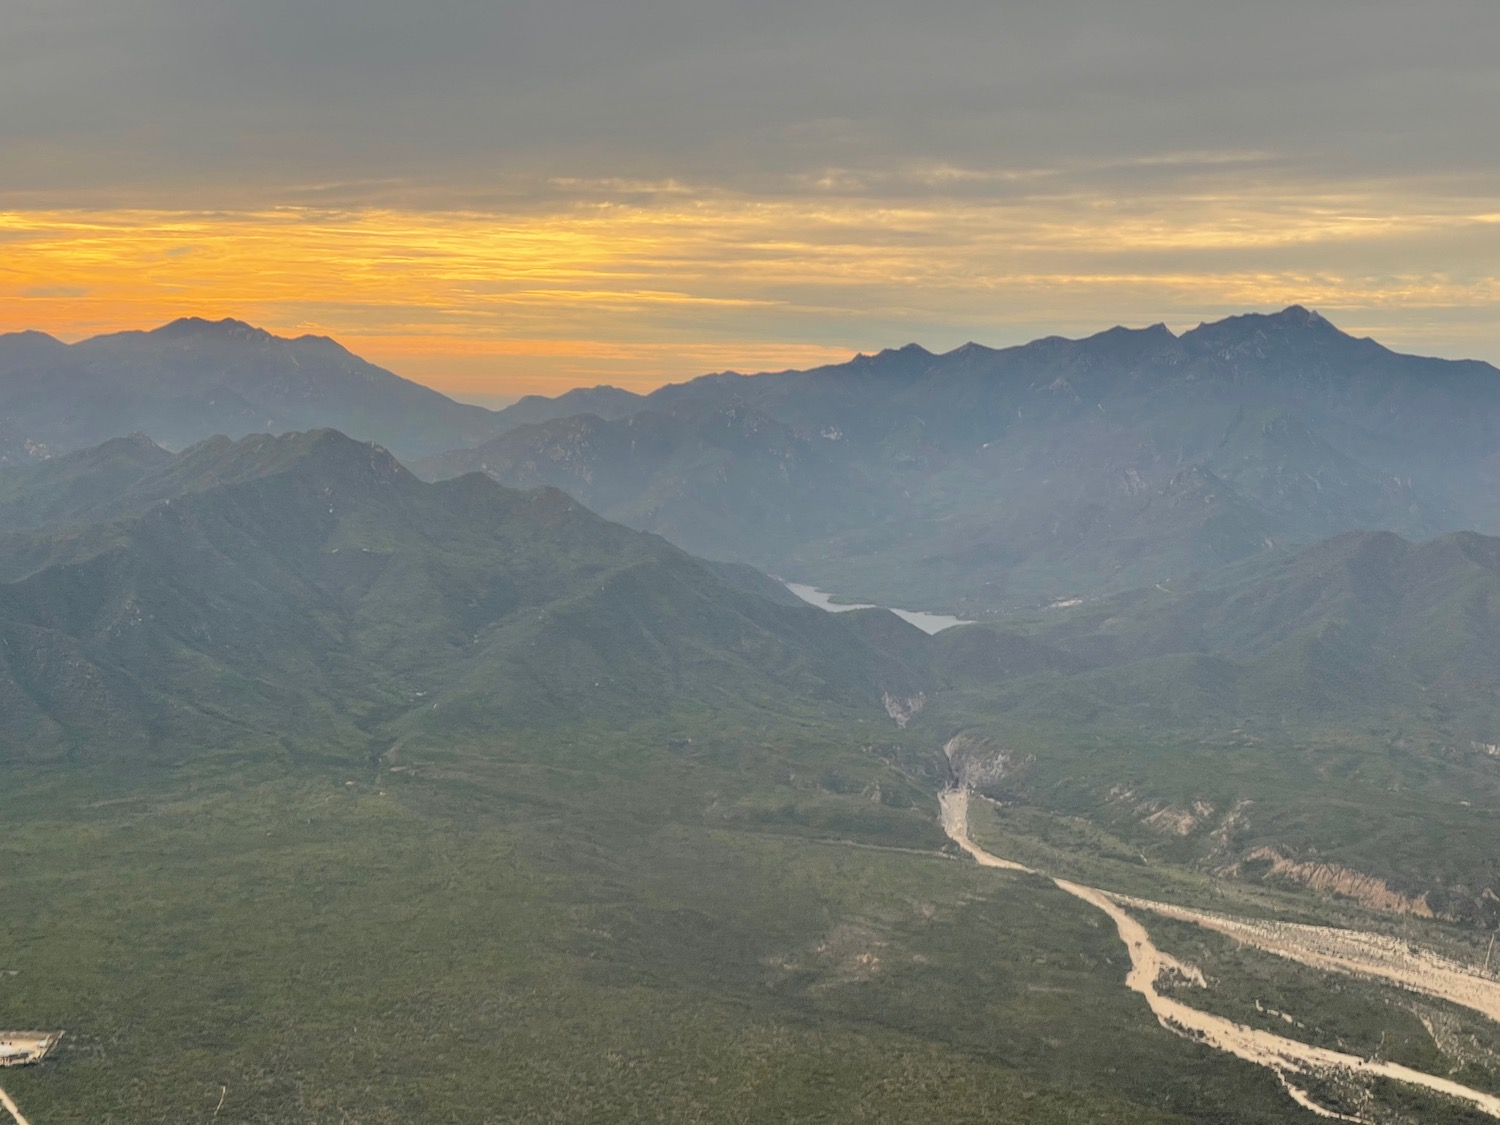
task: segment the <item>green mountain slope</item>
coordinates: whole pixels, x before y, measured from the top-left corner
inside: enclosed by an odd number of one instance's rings
[[[172,455],[142,435],[133,435],[55,458],[0,468],[0,527],[7,533],[108,518],[135,483],[171,462]]]
[[[204,443],[137,481],[129,492],[147,498],[173,493],[112,524],[10,537],[0,549],[0,624],[5,640],[8,745],[21,755],[132,745],[171,753],[186,745],[272,744],[367,749],[427,733],[508,729],[590,718],[617,725],[678,706],[880,713],[883,692],[915,693],[914,674],[835,617],[764,594],[769,582],[701,564],[661,540],[603,521],[557,491],[514,493],[478,476],[423,485],[380,448],[321,432]]]

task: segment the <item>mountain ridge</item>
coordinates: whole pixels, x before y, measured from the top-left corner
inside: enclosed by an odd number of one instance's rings
[[[221,432],[235,438],[262,431],[289,432],[330,425],[413,456],[480,440],[496,431],[495,414],[482,407],[464,404],[363,360],[329,337],[309,335],[286,339],[240,321],[184,317],[152,330],[136,330],[91,337],[73,344],[21,334],[0,338],[0,458],[15,463],[95,445],[108,438],[139,430],[167,447],[182,448]]]
[[[980,615],[1166,581],[1292,543],[1311,543],[1349,529],[1381,527],[1420,537],[1463,528],[1500,531],[1500,372],[1485,363],[1409,357],[1347,334],[1308,308],[1208,322],[1177,337],[1164,326],[1113,328],[1079,340],[1050,337],[998,351],[969,344],[939,356],[913,345],[802,372],[707,376],[632,400],[612,400],[583,434],[576,415],[537,420],[545,411],[532,403],[528,422],[475,447],[416,462],[426,477],[479,469],[516,485],[558,484],[613,518],[679,538],[694,554],[745,561],[865,601]],[[768,479],[794,465],[804,478],[801,496],[830,499],[821,532],[750,514],[737,534],[726,534],[710,512],[739,502],[747,479]],[[701,458],[683,455],[714,415],[748,410],[785,436],[758,449],[724,449],[707,477]],[[660,441],[656,464],[624,437],[629,420],[652,414],[678,434]],[[1193,515],[1179,493],[1193,479],[1205,509]]]
[[[791,604],[765,579],[701,563],[662,540],[602,520],[556,489],[517,493],[479,475],[423,484],[381,447],[327,430],[206,442],[143,475],[145,502],[107,522],[70,530],[0,536],[0,634],[4,642],[5,743],[34,753],[76,753],[94,736],[118,751],[289,743],[353,752],[380,739],[512,729],[589,719],[610,725],[717,698],[726,712],[772,707],[882,715],[882,694],[919,692],[918,676],[845,623],[812,607]]]

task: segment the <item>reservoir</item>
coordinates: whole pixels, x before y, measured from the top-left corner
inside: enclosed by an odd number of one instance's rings
[[[784,581],[785,586],[794,594],[809,603],[830,612],[844,612],[858,609],[879,608],[889,608],[891,612],[929,634],[934,634],[955,626],[970,623],[958,617],[862,604],[840,604],[831,601],[831,596],[811,586]]]

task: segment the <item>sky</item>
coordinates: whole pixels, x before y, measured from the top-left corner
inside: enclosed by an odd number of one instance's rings
[[[1487,0],[859,0],[5,0],[0,56],[0,332],[34,327],[70,339],[196,315],[245,319],[282,334],[324,333],[397,372],[476,402],[603,382],[643,389],[708,371],[806,367],[913,341],[935,350],[1163,322],[1177,330],[1233,313],[1307,304],[1347,330],[1411,352],[1500,360],[1500,4]]]

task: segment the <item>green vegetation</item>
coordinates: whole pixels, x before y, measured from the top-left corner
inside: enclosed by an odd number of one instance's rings
[[[1500,729],[1500,541],[1462,533],[1419,545],[1377,532],[1345,536],[1273,562],[1242,566],[1181,592],[1150,590],[996,625],[955,630],[937,637],[928,668],[934,687],[932,702],[914,726],[938,742],[958,731],[1003,769],[985,774],[984,790],[1007,803],[1087,819],[1117,839],[1119,850],[1156,863],[1295,886],[1316,880],[1365,905],[1430,912],[1489,930],[1500,920],[1500,869],[1494,843],[1500,808],[1500,770],[1493,747]]]
[[[871,800],[870,781],[902,791],[903,780],[845,736],[790,730],[756,744],[644,728],[413,752],[396,765],[298,766],[275,760],[205,760],[176,769],[11,769],[4,792],[0,929],[3,1017],[69,1029],[55,1059],[4,1081],[33,1119],[56,1125],[207,1121],[227,1085],[220,1122],[745,1121],[1283,1122],[1297,1120],[1272,1077],[1169,1036],[1121,985],[1125,959],[1110,928],[1044,883],[996,874],[932,851],[935,808],[919,793],[906,809]]]

